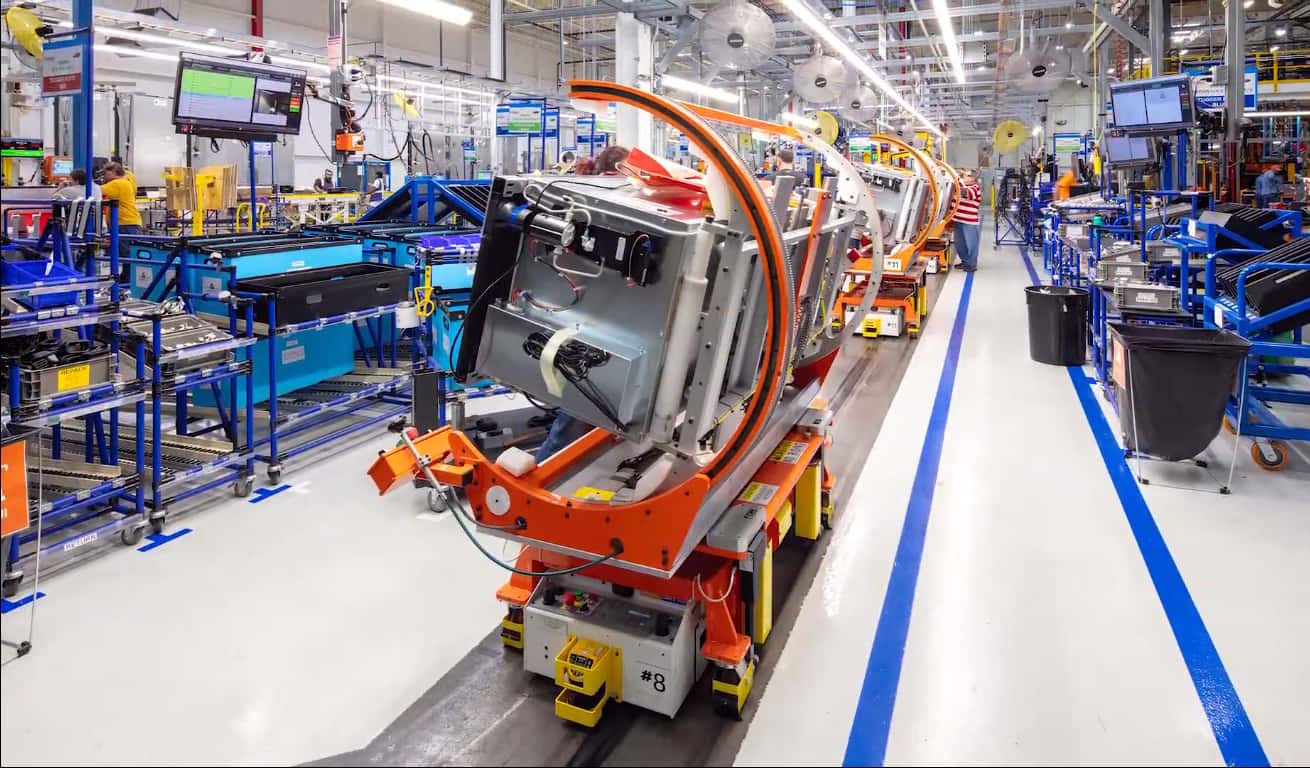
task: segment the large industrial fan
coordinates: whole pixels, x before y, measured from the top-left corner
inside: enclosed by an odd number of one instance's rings
[[[860,86],[854,95],[842,105],[842,115],[852,122],[862,123],[874,120],[878,115],[878,101],[876,93],[867,86]]]
[[[5,11],[4,20],[15,43],[11,48],[19,63],[29,69],[40,71],[43,57],[43,36],[48,34],[53,30],[48,25],[44,25],[36,15],[24,8],[14,6]]]
[[[818,104],[830,104],[838,101],[848,83],[848,73],[842,62],[834,57],[820,54],[802,63],[796,70],[793,77],[793,85],[798,95],[807,102]]]
[[[701,46],[710,61],[730,69],[752,69],[764,63],[773,53],[776,35],[771,19],[763,10],[743,0],[730,0],[720,4],[704,16],[701,22]]]
[[[405,119],[410,120],[418,119],[421,115],[416,97],[413,95],[397,90],[392,92],[392,100],[395,105],[401,112]]]
[[[1002,122],[995,128],[992,137],[992,142],[995,152],[1000,155],[1010,154],[1020,149],[1029,137],[1028,127],[1018,120],[1009,119]]]

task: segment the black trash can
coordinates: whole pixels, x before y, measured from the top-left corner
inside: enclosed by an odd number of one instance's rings
[[[1121,428],[1128,449],[1173,462],[1193,457],[1202,452],[1218,434],[1227,402],[1251,342],[1229,331],[1173,326],[1155,326],[1111,323],[1113,370]]]
[[[1030,357],[1035,361],[1048,364],[1065,366],[1082,365],[1086,358],[1088,316],[1091,297],[1086,289],[1060,286],[1030,286],[1025,288],[1028,314]]]

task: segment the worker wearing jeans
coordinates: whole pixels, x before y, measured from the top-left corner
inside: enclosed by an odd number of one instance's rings
[[[977,268],[979,252],[981,191],[975,170],[966,169],[961,172],[961,200],[953,221],[954,239],[959,261],[955,266],[963,271],[970,272]]]
[[[1272,165],[1264,171],[1255,181],[1255,203],[1257,208],[1268,208],[1271,203],[1277,201],[1281,192],[1282,182],[1275,169]]]

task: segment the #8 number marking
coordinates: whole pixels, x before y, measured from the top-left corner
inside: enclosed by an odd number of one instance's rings
[[[666,691],[666,683],[664,675],[660,673],[654,673],[649,670],[644,670],[641,674],[641,678],[643,682],[650,682],[655,692],[662,693]]]

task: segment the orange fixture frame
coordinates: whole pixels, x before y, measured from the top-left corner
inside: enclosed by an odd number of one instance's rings
[[[702,591],[716,596],[728,592],[735,561],[695,550],[669,580],[647,573],[671,570],[711,487],[742,461],[747,449],[760,438],[785,381],[792,342],[790,328],[796,304],[785,288],[785,248],[760,188],[731,147],[708,126],[702,116],[717,120],[712,111],[691,107],[639,89],[602,81],[571,81],[572,99],[622,103],[648,112],[683,133],[720,171],[746,217],[751,235],[758,242],[765,280],[778,289],[768,297],[767,338],[757,392],[746,408],[740,425],[710,463],[675,487],[635,503],[607,504],[559,496],[548,488],[591,453],[617,438],[598,428],[520,477],[485,457],[463,433],[445,427],[414,440],[438,480],[463,490],[476,521],[487,526],[519,525],[529,546],[519,556],[518,569],[533,572],[579,566],[620,550],[621,554],[605,563],[588,568],[589,575],[675,599],[693,599],[693,583],[699,581]],[[730,667],[744,664],[750,649],[749,628],[743,633],[739,578],[729,600],[707,603],[705,657]],[[407,446],[401,446],[380,455],[368,472],[382,494],[422,472]],[[514,574],[496,595],[513,608],[525,605],[540,577]],[[495,505],[488,503],[488,493],[495,489]],[[765,123],[772,132],[788,128]],[[562,554],[563,550],[587,555]]]

